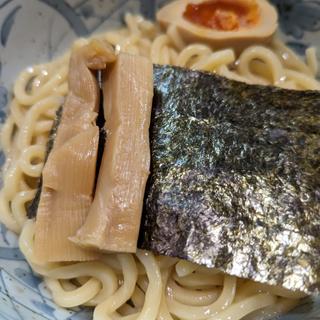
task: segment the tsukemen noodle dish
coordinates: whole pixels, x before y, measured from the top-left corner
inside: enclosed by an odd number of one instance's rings
[[[2,147],[6,156],[0,200],[0,221],[19,236],[19,247],[34,272],[42,277],[55,303],[64,308],[83,306],[92,308],[94,320],[120,319],[131,320],[232,320],[275,319],[298,306],[304,298],[320,295],[320,84],[316,77],[318,69],[315,47],[308,48],[302,59],[277,38],[278,14],[275,8],[266,0],[179,0],[170,2],[157,11],[155,23],[127,12],[123,28],[76,40],[63,56],[46,63],[27,68],[16,79],[6,121],[1,131]]]

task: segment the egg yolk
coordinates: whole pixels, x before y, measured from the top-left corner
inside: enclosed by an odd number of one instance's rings
[[[260,17],[259,11],[259,7],[255,0],[213,0],[196,4],[191,3],[187,5],[183,14],[184,18],[193,23],[216,30],[225,31],[232,31],[237,30],[240,28],[246,28],[256,25]]]

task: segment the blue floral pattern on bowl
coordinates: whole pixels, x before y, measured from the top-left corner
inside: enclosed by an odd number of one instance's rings
[[[150,19],[154,18],[156,8],[164,4],[168,0],[21,0],[0,0],[0,122],[5,121],[5,109],[10,96],[10,88],[19,71],[26,66],[50,59],[64,51],[75,37],[86,36],[93,32],[99,32],[111,27],[117,27],[121,23],[124,12],[141,13]],[[0,224],[0,319],[9,320],[23,320],[27,319],[44,320],[83,320],[91,318],[92,310],[85,308],[77,308],[70,310],[63,309],[56,306],[41,279],[34,274],[26,262],[18,247],[17,237]],[[303,1],[299,0],[271,0],[280,12],[281,37],[300,54],[311,44],[320,47],[320,0]],[[291,314],[281,318],[283,320],[320,320],[320,299],[312,301],[308,300]],[[0,151],[0,166],[4,161],[4,156]],[[26,51],[25,46],[30,44],[31,44]]]
[[[281,17],[281,27],[284,32],[288,35],[292,35],[295,39],[302,39],[305,32],[315,32],[320,31],[320,2],[318,1],[287,0],[275,0],[271,2],[273,2],[277,7]]]
[[[282,33],[282,37],[286,42],[288,46],[295,50],[298,54],[303,55],[308,47],[312,45],[320,49],[320,39],[319,35],[320,31],[320,0],[271,0],[278,10],[280,21],[280,29]],[[318,51],[318,57],[320,61],[319,53]]]

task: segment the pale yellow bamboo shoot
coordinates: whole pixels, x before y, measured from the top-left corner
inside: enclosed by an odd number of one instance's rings
[[[115,57],[110,47],[104,42],[93,40],[89,44],[73,50],[71,57],[69,69],[69,92],[64,105],[62,117],[57,133],[53,148],[44,167],[42,178],[43,182],[41,196],[36,218],[35,241],[34,247],[36,256],[39,261],[81,261],[97,258],[97,254],[81,248],[72,243],[69,239],[84,222],[91,205],[95,179],[99,133],[99,129],[95,124],[99,105],[99,88],[95,76],[91,70],[105,68],[108,63],[114,61]]]
[[[104,112],[106,120],[105,128],[107,133],[107,137],[94,200],[85,223],[72,240],[84,247],[89,247],[105,251],[136,252],[145,187],[149,172],[150,162],[149,131],[153,93],[153,70],[152,63],[147,58],[125,54],[120,54],[111,69],[106,71],[103,85],[104,103]]]

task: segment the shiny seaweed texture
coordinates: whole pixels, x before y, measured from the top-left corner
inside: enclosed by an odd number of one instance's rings
[[[144,213],[144,226],[141,233],[140,246],[158,253],[181,258],[210,267],[216,267],[230,274],[274,285],[280,285],[293,290],[302,290],[308,293],[320,292],[320,133],[320,92],[286,90],[268,86],[247,85],[211,74],[168,66],[155,66],[154,73],[155,94],[151,132],[152,169],[146,193]]]

